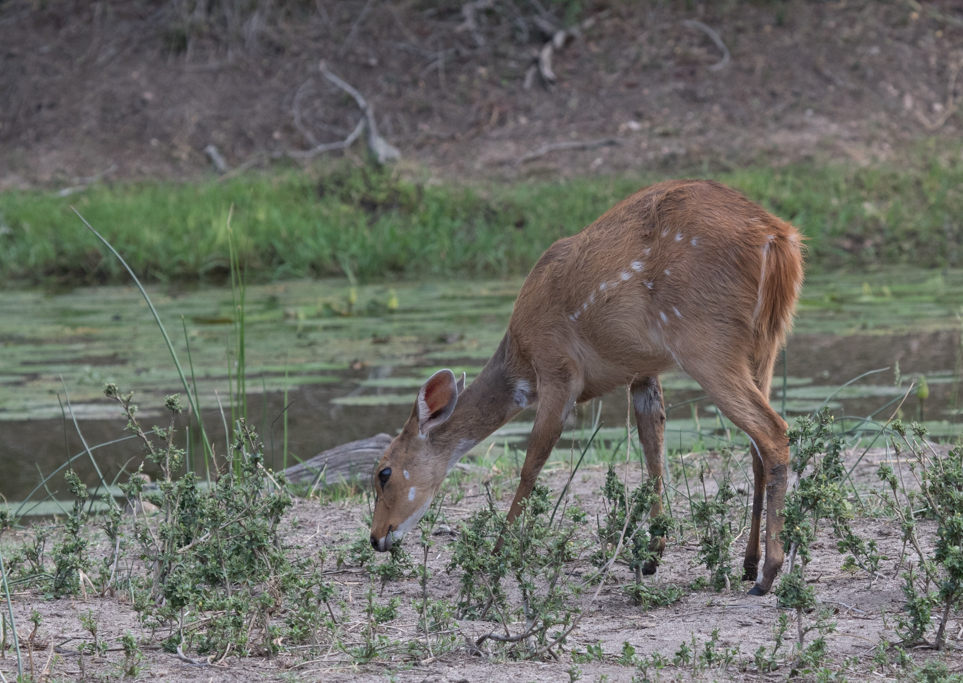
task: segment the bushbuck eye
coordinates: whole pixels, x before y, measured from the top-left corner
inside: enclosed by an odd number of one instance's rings
[[[390,477],[392,472],[391,468],[386,468],[381,470],[378,476],[382,487],[383,489]]]

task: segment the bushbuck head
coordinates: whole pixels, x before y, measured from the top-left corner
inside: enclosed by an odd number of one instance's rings
[[[420,520],[428,508],[448,471],[457,446],[451,439],[440,438],[438,428],[448,420],[455,408],[459,395],[464,389],[464,375],[458,382],[451,370],[445,369],[437,372],[421,387],[410,416],[401,432],[388,447],[376,469],[373,483],[376,499],[370,538],[373,547],[379,551],[386,551]]]

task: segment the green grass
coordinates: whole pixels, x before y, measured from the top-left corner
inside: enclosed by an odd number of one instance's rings
[[[497,276],[525,273],[549,244],[584,227],[618,200],[664,176],[611,177],[474,186],[424,183],[394,173],[340,167],[317,178],[310,173],[283,171],[220,183],[212,179],[191,183],[139,183],[92,187],[81,195],[58,199],[53,193],[11,191],[0,195],[0,282],[84,284],[128,281],[121,265],[108,256],[70,210],[72,204],[123,254],[135,271],[148,281],[225,281],[230,266],[226,217],[232,205],[238,255],[251,282],[350,273],[366,280],[434,276]],[[739,189],[780,216],[793,222],[809,237],[809,271],[902,264],[926,267],[959,266],[963,261],[963,159],[958,150],[940,154],[920,150],[897,163],[867,167],[807,165],[750,168],[710,175]]]

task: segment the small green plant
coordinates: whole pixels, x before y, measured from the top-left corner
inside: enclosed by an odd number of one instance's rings
[[[552,508],[546,487],[538,485],[527,500],[518,519],[509,525],[490,496],[487,506],[470,517],[454,545],[448,569],[461,572],[458,610],[479,620],[491,614],[499,624],[498,629],[477,639],[473,646],[478,649],[487,641],[492,641],[514,656],[529,658],[546,655],[562,642],[576,623],[580,610],[578,598],[584,585],[569,580],[565,568],[580,555],[582,548],[576,534],[585,524],[585,514],[578,508],[570,507],[552,523],[548,514]],[[504,583],[509,583],[520,593],[519,603],[509,603]],[[520,621],[523,625],[520,631],[515,624]]]
[[[731,564],[730,550],[735,536],[733,526],[734,517],[730,505],[736,494],[731,484],[728,467],[725,469],[716,494],[711,500],[706,492],[705,479],[708,473],[704,465],[700,468],[699,477],[703,487],[703,500],[692,500],[692,517],[699,534],[699,558],[710,572],[712,586],[717,590],[730,589],[733,572]]]
[[[125,678],[136,678],[139,674],[141,670],[141,663],[144,657],[136,638],[128,631],[120,638],[124,653],[124,660],[121,666],[121,675]]]
[[[903,591],[907,601],[903,614],[897,617],[897,631],[905,645],[928,644],[939,650],[946,646],[946,628],[951,612],[963,605],[963,495],[963,447],[957,446],[942,458],[934,452],[925,438],[926,430],[914,422],[909,430],[898,420],[892,426],[895,436],[891,439],[898,463],[905,457],[909,460],[908,473],[895,471],[887,462],[880,465],[878,476],[888,486],[887,506],[900,522],[904,546],[916,556],[903,575]],[[919,536],[918,523],[919,518],[934,519],[937,525],[935,549],[932,554],[925,552]],[[934,610],[940,619],[932,642],[926,640]],[[920,488],[916,492],[905,485],[906,476],[911,476]]]
[[[77,594],[81,588],[81,576],[83,571],[88,568],[89,564],[85,554],[88,542],[83,535],[83,528],[87,518],[85,504],[89,497],[86,486],[71,468],[66,472],[65,477],[70,491],[75,498],[71,513],[67,516],[64,533],[60,542],[56,544],[53,551],[54,571],[52,591],[54,597]]]

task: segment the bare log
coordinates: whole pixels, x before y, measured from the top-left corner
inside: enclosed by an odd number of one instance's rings
[[[375,464],[379,461],[392,440],[390,435],[382,433],[373,437],[344,444],[325,451],[304,462],[285,469],[284,474],[289,483],[306,484],[312,487],[319,485],[330,485],[369,477]]]

